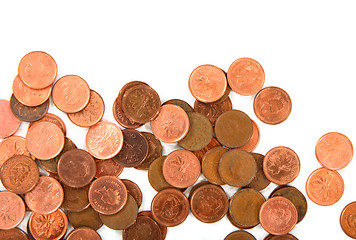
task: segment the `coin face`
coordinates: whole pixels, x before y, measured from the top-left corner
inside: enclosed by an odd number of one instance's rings
[[[55,124],[56,125],[63,131],[64,135],[66,135],[66,126],[62,119],[57,116],[57,115],[49,113],[46,113],[42,118],[34,122],[30,122],[29,127],[29,128],[33,126],[33,124],[34,124],[41,121],[50,122]]]
[[[163,239],[162,236],[161,230],[159,226],[152,218],[145,216],[138,216],[134,224],[132,225],[128,228],[123,230],[123,239],[126,240],[158,240]]]
[[[343,230],[346,235],[352,238],[356,239],[356,202],[351,202],[353,203],[348,204],[343,210],[340,217],[340,223]]]
[[[163,105],[171,104],[176,105],[180,107],[186,112],[193,112],[193,108],[186,102],[184,100],[178,99],[172,99],[167,101],[162,104]]]
[[[225,183],[221,178],[219,172],[219,163],[222,156],[224,154],[229,151],[229,149],[222,147],[215,147],[206,152],[207,153],[203,156],[202,163],[202,172],[206,179],[210,182],[214,184],[220,185],[224,185]]]
[[[296,237],[291,234],[287,233],[289,234],[277,235],[272,235],[267,239],[265,240],[299,240]]]
[[[99,234],[94,230],[90,228],[86,227],[79,227],[81,228],[77,228],[71,231],[66,238],[66,240],[80,240],[84,239],[93,240],[101,240],[101,238]]]
[[[29,240],[29,239],[26,233],[21,230],[22,229],[16,228],[11,228],[13,229],[5,230],[1,230],[0,233],[0,239],[7,240]]]
[[[10,99],[10,103],[11,109],[13,113],[16,117],[22,121],[29,122],[31,122],[36,121],[40,119],[47,113],[49,106],[49,100],[45,101],[43,104],[36,106],[33,107],[24,105],[18,101],[14,94],[13,93]]]
[[[68,214],[69,221],[71,225],[75,228],[84,227],[88,227],[94,230],[96,230],[100,229],[103,224],[99,216],[99,213],[94,210],[90,205],[89,207],[79,212],[73,212],[69,211]]]
[[[257,146],[259,142],[260,138],[260,131],[258,125],[251,119],[253,126],[253,130],[252,135],[250,139],[246,144],[239,148],[239,149],[244,150],[250,152],[252,152]]]
[[[67,186],[63,184],[64,196],[64,200],[61,206],[65,210],[74,212],[78,212],[82,211],[90,206],[89,199],[88,200],[89,185],[79,188],[74,188]]]
[[[31,155],[26,147],[25,138],[18,136],[12,136],[3,140],[0,144],[0,168],[3,164],[3,163],[13,156],[16,155],[24,155],[28,157],[31,157]]]
[[[120,100],[118,96],[114,102],[112,111],[115,119],[122,127],[130,129],[134,129],[143,126],[143,124],[139,123],[137,123],[129,119],[123,111],[121,107],[121,98]]]
[[[152,162],[159,157],[162,156],[163,148],[161,143],[160,140],[155,137],[152,133],[146,132],[141,132],[141,133],[146,139],[148,143],[148,154],[144,160],[141,164],[135,167],[136,169],[143,170],[148,170]]]
[[[141,190],[137,184],[127,179],[122,179],[122,181],[125,185],[128,193],[134,198],[137,204],[137,205],[139,209],[142,203],[142,194]]]
[[[95,177],[97,178],[105,176],[113,176],[118,177],[122,172],[124,168],[124,167],[119,164],[113,159],[107,159],[105,160],[97,160],[96,163],[96,167],[97,169]]]
[[[0,118],[0,138],[5,138],[10,136],[14,134],[18,129],[21,123],[21,121],[16,117],[12,111],[10,106],[10,102],[7,100],[0,99],[0,113],[1,111]]]
[[[166,157],[167,156],[161,156],[153,161],[149,168],[148,173],[148,179],[151,186],[158,192],[164,189],[169,188],[173,188],[173,186],[168,183],[165,179],[163,175],[163,171],[162,169],[163,163]]]
[[[199,150],[195,151],[192,152],[197,156],[197,157],[201,162],[203,157],[210,149],[217,147],[222,145],[215,139],[217,138],[212,137],[211,141],[209,142],[207,146]]]
[[[250,184],[247,185],[247,187],[250,187],[258,191],[260,191],[266,188],[271,182],[271,181],[267,179],[263,171],[263,164],[264,156],[261,154],[255,153],[251,153],[255,160],[258,168],[255,178],[254,177]]]
[[[210,122],[211,122],[212,126],[215,126],[215,123],[219,116],[223,113],[227,111],[232,110],[232,103],[229,97],[228,97],[224,99],[226,100],[209,103],[204,103],[197,100],[195,101],[194,106],[194,112],[196,112],[200,113],[206,117],[207,117]]]
[[[233,232],[226,236],[224,240],[256,240],[256,238],[251,234],[247,232],[242,230],[238,230],[238,231]]]
[[[161,239],[164,240],[166,237],[167,231],[167,227],[160,224],[155,221],[154,219],[151,211],[142,211],[138,213],[138,217],[143,216],[151,218],[151,219],[157,223],[161,231]]]
[[[19,225],[22,221],[25,215],[25,205],[22,199],[14,193],[6,191],[1,191],[0,194],[0,203],[1,207],[0,212],[1,219],[0,220],[0,229],[10,229],[14,228]],[[0,232],[0,236],[1,238],[1,234]]]

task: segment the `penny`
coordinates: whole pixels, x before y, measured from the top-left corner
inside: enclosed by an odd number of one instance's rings
[[[228,235],[223,239],[225,240],[256,240],[256,238],[251,234],[247,232],[242,230],[238,230],[238,231],[233,232]]]
[[[243,150],[233,149],[223,154],[220,160],[219,167],[219,174],[222,180],[230,186],[239,187],[245,186],[251,182],[256,175],[257,169],[257,165],[255,161],[253,156],[249,153]]]
[[[57,108],[66,113],[75,113],[80,111],[86,107],[89,102],[90,96],[90,90],[89,86],[85,80],[78,76],[74,75],[67,75],[60,78],[54,85],[52,92],[52,97],[53,101]]]
[[[254,99],[253,108],[256,115],[261,121],[267,124],[273,124],[271,125],[279,124],[286,120],[291,113],[292,105],[291,99],[287,92],[280,88],[276,87],[267,87],[260,90],[256,95]]]
[[[142,163],[135,167],[136,169],[143,170],[148,170],[152,162],[159,157],[162,156],[163,148],[161,143],[152,133],[148,132],[141,132],[141,133],[146,139],[148,143],[148,154]]]
[[[8,190],[17,194],[23,194],[28,192],[34,188],[37,183],[39,179],[39,171],[36,163],[30,158],[26,156],[22,155],[15,155],[6,161],[2,166],[0,172],[1,181],[4,187]]]
[[[20,136],[10,136],[2,141],[0,144],[0,168],[3,164],[3,163],[13,156],[16,155],[24,155],[28,157],[32,157],[28,150],[25,143],[25,138],[24,138]]]
[[[27,222],[26,231],[28,235],[29,240],[36,240],[32,235],[32,234],[29,227],[29,221]]]
[[[116,162],[125,167],[133,167],[137,166],[143,162],[147,156],[148,154],[148,143],[145,137],[139,132],[135,130],[131,129],[125,129],[122,131],[123,137],[123,145],[119,153],[115,156],[113,158]]]
[[[42,89],[47,87],[51,85],[54,81],[57,75],[57,65],[54,59],[48,54],[44,52],[38,51],[32,51],[34,52],[27,53],[21,60],[19,64],[18,69],[19,76],[24,83],[29,87],[35,89]]]
[[[73,113],[69,113],[67,114],[69,119],[76,125],[82,127],[89,127],[95,124],[101,120],[104,114],[105,107],[104,102],[102,98],[96,91],[92,90],[90,90],[90,96],[89,101],[85,108],[78,112]]]
[[[19,120],[27,122],[31,122],[36,121],[40,119],[47,113],[49,106],[49,100],[45,101],[43,104],[36,106],[33,107],[24,105],[18,101],[14,95],[15,94],[12,94],[10,100],[10,106],[13,113]]]
[[[298,156],[292,149],[283,146],[279,146],[274,148],[267,152],[263,161],[263,170],[266,177],[268,179],[275,184],[282,185],[290,183],[297,177],[300,171],[300,161]]]
[[[246,144],[239,148],[239,149],[248,151],[249,152],[253,151],[257,146],[259,142],[260,138],[260,131],[258,125],[251,119],[253,126],[253,130],[252,135],[250,139]]]
[[[216,101],[221,98],[224,94],[227,87],[227,81],[225,73],[223,70],[215,66],[206,64],[207,65],[202,65],[194,69],[190,76],[188,81],[189,89],[192,95],[198,100],[202,102],[207,102],[207,103]]]
[[[138,211],[138,207],[136,202],[134,198],[129,194],[127,194],[127,202],[120,211],[114,214],[110,215],[99,214],[100,218],[104,224],[105,225],[111,229],[116,230],[122,230],[127,228],[134,224],[137,217]]]
[[[0,217],[1,215],[0,224],[0,229],[10,229],[14,228],[20,224],[24,218],[26,210],[25,211],[25,206],[24,202],[20,197],[15,194],[11,192],[5,191],[1,191],[0,194]],[[0,237],[2,240],[1,235],[1,231],[0,233]]]
[[[263,171],[263,164],[264,156],[261,154],[255,153],[251,153],[255,160],[257,165],[258,170],[255,177],[251,182],[251,183],[246,186],[249,187],[250,187],[258,191],[260,191],[264,189],[269,185],[271,181],[267,179]]]
[[[223,218],[226,214],[228,210],[228,198],[224,190],[219,186],[211,184],[205,184],[195,190],[190,199],[190,205],[191,211],[196,218],[201,221],[207,223],[213,223],[218,221]]]
[[[228,84],[224,94],[221,98],[216,101],[215,101],[211,103],[218,104],[223,101],[227,99],[228,98],[231,91],[231,89],[229,85]]]
[[[94,159],[89,153],[84,150],[80,149],[71,149],[63,154],[60,158],[58,163],[58,167],[57,169],[59,177],[64,184],[70,187],[77,188],[83,187],[89,184],[95,176],[96,172],[96,164]]]
[[[137,204],[137,205],[139,209],[142,203],[142,193],[138,185],[135,183],[127,179],[122,179],[122,181],[125,185],[128,193],[134,198]]]
[[[72,228],[87,227],[94,229],[94,230],[98,230],[103,224],[99,216],[99,213],[94,210],[90,205],[89,207],[79,212],[68,212],[68,217],[70,224],[74,227]]]
[[[168,183],[164,178],[162,169],[163,163],[166,157],[165,155],[154,160],[150,166],[148,172],[148,179],[151,186],[158,192],[159,192],[164,189],[174,187]]]
[[[30,129],[35,123],[43,121],[55,123],[53,124],[57,125],[63,132],[65,136],[66,134],[66,126],[62,119],[58,117],[58,116],[51,113],[46,113],[42,118],[34,122],[30,122],[29,127]]]
[[[7,100],[0,99],[0,138],[2,139],[8,137],[12,135],[17,131],[20,126],[21,122],[14,114],[11,109],[10,104],[11,103]]]
[[[120,90],[118,95],[118,99],[121,104],[122,100],[122,99],[126,91],[130,88],[137,85],[141,85],[150,86],[146,83],[141,81],[133,81],[126,83]]]
[[[90,228],[86,227],[79,227],[81,228],[77,228],[71,231],[66,238],[66,240],[81,240],[85,239],[90,240],[100,240],[102,239],[98,233],[94,230]]]
[[[180,107],[186,112],[193,112],[193,108],[186,102],[184,100],[178,99],[172,99],[167,101],[162,104],[163,105],[171,104],[176,105]]]
[[[151,211],[143,211],[138,213],[138,217],[143,216],[149,217],[150,218],[157,223],[159,227],[161,231],[161,239],[164,240],[166,238],[167,232],[167,227],[162,225],[163,224],[160,224],[155,221],[154,219]]]
[[[228,211],[226,215],[227,217],[227,218],[232,225],[236,227],[236,228],[243,229],[243,226],[238,225],[232,218],[229,211]]]
[[[211,103],[204,103],[197,100],[195,101],[194,106],[194,112],[196,112],[200,113],[206,117],[207,117],[210,122],[211,122],[212,126],[215,126],[216,121],[221,114],[227,111],[232,110],[232,103],[229,97],[228,96],[225,100]]]
[[[32,155],[41,160],[48,160],[54,158],[60,154],[64,147],[65,140],[63,132],[58,126],[50,122],[46,122],[42,121],[44,122],[39,122],[35,124],[30,128],[28,130],[26,137],[26,144],[27,148]]]
[[[241,58],[234,61],[230,66],[228,70],[227,75],[228,82],[233,91],[241,95],[247,96],[256,94],[263,86],[265,81],[265,75],[264,71],[262,67],[256,60],[250,58]]]
[[[198,179],[200,175],[201,171],[201,167],[200,162],[194,154],[188,150],[180,149],[181,150],[176,150],[170,153],[165,159],[162,167],[163,175],[166,181],[171,185],[177,188],[185,188],[190,186],[194,184]]]
[[[221,115],[220,115],[215,124],[215,134],[218,141],[223,145],[230,148],[236,148],[241,147],[247,143],[250,139],[252,135],[253,131],[253,124],[251,120],[248,115],[241,111],[237,110],[232,110],[225,112]]]
[[[203,157],[201,164],[202,164],[202,172],[205,178],[210,182],[214,184],[220,185],[224,185],[225,183],[221,178],[219,174],[219,163],[221,158],[223,154],[229,151],[229,149],[222,147],[215,147],[206,152],[206,153]]]
[[[195,151],[192,152],[197,156],[197,157],[201,162],[203,157],[210,149],[221,146],[221,144],[215,139],[217,138],[212,137],[210,141],[207,146],[199,150]]]
[[[127,189],[125,185],[122,181],[115,177],[109,176],[105,176],[97,179],[90,185],[89,192],[89,201],[94,210],[102,214],[109,215],[114,214],[118,212],[125,206],[128,196]]]
[[[191,198],[194,192],[200,187],[206,184],[210,184],[210,182],[208,181],[202,181],[198,183],[193,186],[190,191],[188,197],[189,203],[191,200]]]
[[[348,204],[343,210],[340,217],[340,224],[342,229],[346,235],[354,239],[356,239],[356,202],[351,202],[353,203]]]
[[[317,159],[323,167],[325,167],[331,170],[339,170],[347,166],[351,162],[353,155],[353,146],[350,140],[344,135],[340,133],[336,132],[329,132],[321,137],[318,141],[316,145],[315,152]]]
[[[75,212],[79,212],[82,211],[90,206],[89,199],[88,200],[89,185],[85,186],[81,188],[74,188],[64,185],[63,184],[64,196],[64,200],[61,206],[61,207],[67,211]]]
[[[119,153],[123,145],[123,134],[120,128],[116,125],[110,122],[99,122],[94,125],[90,127],[86,135],[86,146],[90,154],[99,159],[108,159],[112,158]]]
[[[96,161],[96,173],[95,177],[98,178],[104,176],[113,176],[118,177],[122,172],[124,168],[124,167],[119,164],[113,159],[108,159],[104,160]]]
[[[160,227],[159,226],[152,218],[145,216],[138,216],[134,224],[132,225],[128,228],[124,229],[123,234],[123,240],[157,240],[164,239],[162,236]]]
[[[127,117],[123,111],[121,107],[121,98],[120,100],[118,96],[114,102],[113,107],[112,109],[115,120],[123,127],[125,128],[132,129],[138,128],[142,126],[143,126],[143,124],[134,122],[128,118]]]
[[[29,239],[26,233],[21,230],[22,229],[16,228],[12,228],[14,229],[4,230],[0,230],[0,239],[5,240],[29,240]]]
[[[168,188],[170,189],[165,189],[157,193],[153,199],[151,205],[151,209],[154,220],[158,223],[168,227],[176,226],[184,222],[187,217],[189,213],[189,202],[186,196],[182,192],[178,190],[173,188]]]
[[[332,205],[340,200],[343,194],[344,190],[344,182],[342,176],[338,172],[324,168],[319,168],[311,173],[308,178],[306,184],[306,190],[307,194],[312,201],[317,204],[323,206],[328,206]]]
[[[25,200],[28,207],[34,212],[41,214],[49,214],[55,212],[62,204],[64,197],[64,193],[63,189],[61,185],[58,181],[53,178],[46,176],[41,176],[36,186],[29,192],[25,194]]]
[[[288,233],[289,234],[277,235],[271,235],[269,239],[268,237],[268,240],[299,240],[296,237]]]

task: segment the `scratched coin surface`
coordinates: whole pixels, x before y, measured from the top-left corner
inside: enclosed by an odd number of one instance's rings
[[[21,197],[11,192],[5,191],[1,191],[0,194],[0,229],[10,229],[14,228],[20,224],[24,218],[25,214],[25,206],[24,202]],[[0,236],[1,238],[1,234],[0,232]]]
[[[68,217],[70,224],[74,227],[72,228],[87,227],[97,230],[100,229],[103,224],[99,216],[99,213],[94,210],[90,205],[89,207],[79,212],[68,212]]]
[[[121,107],[121,98],[117,97],[113,104],[113,108],[112,109],[115,120],[124,128],[133,129],[143,126],[143,124],[139,123],[137,123],[129,119],[123,111]]]
[[[266,188],[271,182],[271,181],[267,179],[263,171],[263,165],[264,155],[256,153],[251,153],[255,160],[258,168],[256,175],[253,179],[250,184],[247,185],[247,187],[250,187],[258,191],[260,191]]]
[[[2,141],[0,144],[0,168],[3,164],[3,163],[13,156],[16,155],[24,155],[28,157],[31,157],[31,155],[26,147],[25,138],[24,138],[20,136],[10,136]]]
[[[18,228],[11,228],[13,229],[5,230],[0,230],[0,239],[5,240],[29,240],[29,238],[25,232]]]
[[[356,239],[356,202],[351,202],[353,203],[348,204],[343,210],[340,217],[340,224],[342,228],[342,229],[346,235],[354,239]]]
[[[30,122],[29,127],[30,129],[35,123],[43,121],[55,123],[53,124],[57,125],[63,132],[65,136],[66,134],[66,126],[62,119],[57,116],[57,115],[50,113],[46,113],[42,118],[34,122]]]
[[[137,204],[137,205],[139,209],[142,203],[142,194],[141,190],[137,184],[127,179],[122,179],[122,181],[126,187],[127,191],[135,200]]]
[[[201,162],[203,157],[210,149],[221,146],[221,144],[217,141],[215,137],[212,137],[210,141],[207,146],[199,150],[195,151],[192,152],[197,156],[197,157]]]
[[[73,230],[68,234],[65,240],[85,240],[83,239],[92,240],[101,240],[101,238],[99,234],[94,230],[90,228],[86,227],[81,227]]]
[[[210,122],[211,122],[212,126],[215,126],[215,123],[219,116],[223,113],[227,111],[232,110],[232,103],[229,97],[228,97],[224,99],[226,100],[210,103],[204,103],[197,100],[195,101],[194,106],[194,112],[198,112],[207,117]]]
[[[176,105],[180,107],[186,112],[193,112],[193,108],[186,102],[184,100],[178,99],[172,99],[170,100],[169,100],[163,103],[162,105],[171,104]]]
[[[96,163],[96,167],[97,169],[95,177],[98,178],[104,176],[113,176],[118,177],[122,172],[124,168],[124,167],[119,164],[113,159],[107,159],[105,160],[97,160]]]
[[[229,149],[219,146],[221,147],[217,147],[213,148],[206,152],[206,153],[203,157],[201,164],[202,164],[202,172],[206,179],[210,182],[214,184],[220,185],[224,185],[225,183],[221,178],[219,172],[219,163],[222,156],[224,154],[229,151]]]
[[[224,240],[256,240],[256,238],[251,234],[247,232],[242,230],[237,230],[239,231],[235,231],[226,236]]]
[[[253,126],[253,130],[252,135],[250,139],[246,144],[241,147],[239,147],[239,149],[249,151],[247,152],[252,152],[257,146],[259,142],[260,138],[260,131],[258,125],[251,119]]]
[[[146,139],[148,143],[148,153],[146,157],[142,163],[135,167],[136,169],[143,170],[148,170],[152,162],[159,157],[162,156],[163,148],[161,143],[160,140],[155,137],[152,133],[148,132],[141,132],[141,133]]]
[[[148,179],[151,186],[158,192],[164,189],[169,188],[173,188],[173,186],[168,183],[165,179],[163,175],[163,171],[162,169],[163,163],[166,157],[167,156],[161,156],[153,161],[149,168],[148,173]]]
[[[8,100],[0,99],[0,138],[2,139],[8,137],[12,135],[17,131],[20,126],[21,122],[13,112],[10,106],[10,102]]]
[[[89,199],[88,200],[89,185],[79,188],[74,188],[67,186],[63,184],[64,195],[64,199],[62,204],[61,207],[67,211],[75,212],[79,212],[82,211],[90,206]]]
[[[31,122],[36,121],[40,119],[47,113],[49,106],[49,100],[46,101],[42,104],[37,106],[31,107],[32,106],[27,106],[19,102],[14,95],[15,94],[12,94],[10,100],[10,106],[13,113],[19,120],[27,122]]]
[[[152,218],[145,216],[138,216],[134,224],[132,225],[128,228],[123,230],[123,240],[159,240],[164,239],[162,236],[161,230],[159,226]]]

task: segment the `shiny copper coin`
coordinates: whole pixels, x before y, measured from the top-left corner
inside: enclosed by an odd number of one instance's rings
[[[29,239],[26,233],[21,230],[22,229],[16,228],[12,228],[14,229],[4,230],[0,230],[0,239],[5,240],[29,240]]]
[[[48,54],[44,52],[38,51],[32,51],[34,52],[27,53],[21,60],[19,64],[18,69],[19,76],[24,83],[29,87],[35,89],[42,89],[47,87],[51,85],[54,81],[57,75],[57,65],[54,59]]]
[[[202,181],[198,183],[193,186],[190,191],[188,197],[189,203],[190,201],[192,196],[195,191],[202,186],[206,184],[210,184],[210,182],[208,181]]]
[[[16,117],[12,111],[10,106],[10,102],[7,100],[0,99],[0,138],[2,139],[10,136],[14,134],[18,129],[21,123],[21,121]]]
[[[176,189],[170,188],[169,189],[165,189],[157,193],[153,199],[151,205],[151,210],[154,218],[158,223],[168,227],[176,226],[182,223],[187,217],[189,213],[189,203],[187,197],[180,191]]]
[[[138,123],[137,123],[129,119],[123,111],[121,107],[121,98],[120,100],[118,96],[114,102],[112,110],[115,119],[122,127],[130,129],[134,129],[142,126],[144,124]]]
[[[159,157],[162,156],[163,148],[161,143],[152,133],[146,132],[141,132],[141,133],[146,139],[148,143],[148,154],[144,160],[141,164],[135,167],[136,169],[143,170],[148,170],[152,162]]]
[[[25,138],[24,138],[20,136],[12,136],[3,140],[0,144],[0,168],[3,164],[3,163],[13,156],[16,155],[24,155],[28,157],[31,157],[31,155],[26,147]]]
[[[34,212],[41,214],[49,214],[55,212],[62,204],[64,197],[64,193],[63,189],[61,185],[58,181],[53,178],[45,176],[41,176],[36,186],[29,192],[25,194],[25,200],[28,207]]]
[[[89,207],[79,212],[68,212],[68,217],[70,224],[74,227],[72,228],[87,227],[94,229],[94,230],[98,230],[103,224],[99,216],[99,213],[94,210],[90,205]]]
[[[207,146],[199,150],[195,151],[192,152],[197,156],[197,157],[201,162],[203,157],[210,149],[221,146],[221,144],[215,139],[217,138],[212,137],[210,141]]]
[[[123,137],[123,145],[119,153],[115,156],[113,158],[116,162],[125,167],[133,167],[137,166],[142,163],[145,159],[147,157],[149,148],[148,147],[148,143],[145,137],[139,132],[135,130],[131,129],[125,129],[122,131]]]
[[[186,136],[188,132],[189,128],[189,119],[187,114],[180,106],[170,104],[166,104],[161,107],[159,114],[151,123],[151,128],[152,132],[157,138],[163,142],[170,143],[178,142]]]
[[[239,148],[239,149],[248,151],[249,152],[253,151],[257,146],[259,142],[260,138],[260,131],[258,125],[252,120],[251,119],[253,126],[253,130],[252,135],[250,139],[246,144]]]
[[[356,202],[351,202],[353,203],[348,204],[343,210],[340,217],[340,222],[342,229],[346,235],[354,239],[356,239]]]
[[[194,184],[198,179],[200,175],[201,171],[201,167],[200,162],[197,158],[192,152],[182,149],[176,150],[170,153],[165,159],[162,167],[163,175],[166,181],[171,185],[178,188],[185,188],[190,186]]]
[[[213,129],[211,124],[207,118],[201,114],[199,113],[194,112],[190,112],[188,113],[189,121],[189,130],[187,134],[183,139],[178,142],[179,145],[185,149],[192,151],[196,151],[201,149],[207,146],[213,136]]]
[[[138,185],[135,183],[127,179],[122,179],[122,181],[125,185],[128,193],[134,198],[137,204],[137,205],[139,209],[142,203],[142,193]]]
[[[19,120],[27,122],[31,122],[36,121],[40,119],[47,113],[49,106],[49,100],[45,101],[43,104],[36,106],[32,107],[24,105],[18,101],[14,95],[15,94],[12,94],[10,99],[10,103],[11,109],[13,113]]]
[[[83,150],[79,149],[73,149],[64,153],[60,158],[58,165],[58,174],[62,182],[66,185],[74,188],[78,188],[83,187],[89,184],[95,176],[96,172],[96,165],[95,161],[91,155],[87,152]]]
[[[251,182],[256,175],[257,171],[257,166],[253,156],[249,153],[243,150],[234,149],[222,155],[219,165],[219,174],[222,180],[230,186],[239,187],[245,186]]]
[[[189,89],[192,95],[198,100],[202,102],[206,102],[207,103],[216,101],[221,98],[224,94],[227,87],[227,82],[225,72],[221,69],[215,66],[206,64],[207,65],[202,65],[194,69],[190,76],[188,81]]]
[[[108,159],[104,160],[96,161],[96,169],[97,169],[95,177],[98,178],[104,176],[113,176],[118,177],[122,172],[124,168],[124,167],[119,164],[113,159]]]
[[[247,232],[242,230],[238,230],[238,231],[233,232],[228,235],[223,239],[225,240],[256,240],[256,238],[251,234]]]
[[[22,155],[15,155],[6,161],[2,166],[0,172],[1,181],[4,187],[8,190],[17,194],[23,194],[28,192],[34,188],[37,183],[39,179],[39,171],[36,163],[30,158],[26,156]]]
[[[116,125],[110,122],[98,122],[98,123],[90,127],[86,135],[86,146],[90,154],[99,159],[108,159],[113,157],[119,153],[123,145],[123,135],[121,129]]]
[[[23,200],[17,195],[11,192],[5,191],[1,191],[0,194],[0,229],[9,229],[14,228],[20,224],[24,218],[25,214],[25,205]],[[1,237],[1,233],[0,231],[0,235]]]
[[[311,173],[308,178],[306,184],[306,191],[310,199],[315,203],[322,206],[327,206],[332,205],[340,200],[343,194],[344,190],[344,182],[342,176],[338,172],[324,168],[319,168]]]
[[[230,148],[236,148],[241,147],[247,143],[250,139],[252,135],[253,131],[253,125],[251,120],[248,115],[241,111],[237,110],[232,110],[223,113],[217,120],[215,126],[215,134],[218,141],[223,145]]]
[[[160,224],[155,221],[154,219],[151,211],[142,211],[138,213],[138,217],[143,216],[151,218],[151,219],[157,223],[159,227],[161,231],[161,239],[164,240],[166,238],[167,232],[167,227],[162,225],[163,224]]]
[[[323,167],[325,167],[331,170],[339,170],[347,166],[351,162],[353,155],[353,146],[350,140],[344,135],[340,133],[336,132],[329,132],[321,137],[318,141],[316,145],[315,152],[317,159]]]
[[[29,127],[30,129],[35,123],[43,121],[55,123],[53,124],[57,125],[63,132],[65,136],[66,134],[66,126],[62,119],[60,118],[56,115],[50,113],[46,113],[42,118],[34,122],[30,122]]]
[[[255,153],[251,153],[255,160],[257,165],[258,170],[255,177],[251,182],[251,183],[246,186],[249,187],[250,187],[258,191],[260,191],[266,188],[271,182],[271,181],[267,179],[263,171],[263,164],[264,156],[261,154]]]
[[[219,163],[222,156],[224,154],[229,151],[229,149],[222,147],[215,147],[206,152],[206,153],[203,157],[201,164],[202,164],[202,172],[206,179],[210,182],[214,184],[220,185],[224,185],[225,183],[221,178],[219,172]]]
[[[171,104],[176,105],[180,107],[186,112],[193,112],[193,108],[186,102],[184,100],[178,99],[172,99],[167,101],[162,104],[163,105]]]
[[[267,152],[263,161],[263,170],[266,177],[272,182],[276,184],[281,185],[287,184],[293,181],[298,175],[300,171],[300,161],[298,156],[292,149],[283,146],[279,146],[274,148]]]
[[[89,198],[88,197],[89,189],[89,185],[85,186],[81,188],[74,188],[63,185],[64,195],[64,200],[61,206],[64,209],[68,211],[74,212],[78,212],[82,211],[90,206]]]
[[[123,240],[158,240],[163,239],[162,237],[161,230],[159,226],[152,218],[145,216],[138,216],[134,224],[132,225],[128,228],[123,230]]]
[[[95,124],[101,120],[104,114],[105,107],[104,102],[102,98],[98,93],[93,90],[90,90],[90,98],[88,103],[85,107],[85,108],[78,112],[72,113],[67,113],[68,117],[72,122],[78,126],[83,127],[89,127]]]
[[[109,176],[105,176],[97,179],[90,185],[89,194],[89,199],[90,203],[94,210],[102,214],[111,215],[116,213],[122,209],[125,206],[128,196],[127,190],[125,185],[122,181],[115,177]]]
[[[213,126],[215,126],[215,123],[219,116],[223,113],[227,111],[232,110],[232,103],[229,97],[228,96],[225,100],[211,103],[204,103],[197,100],[195,101],[194,106],[194,111],[200,113],[208,118],[212,125]]]
[[[66,238],[66,240],[81,240],[85,239],[90,240],[101,240],[101,238],[99,234],[94,230],[90,228],[86,227],[79,227],[81,228],[77,228],[71,231]]]
[[[163,163],[166,157],[165,155],[154,160],[150,166],[148,172],[148,179],[151,186],[158,192],[164,189],[174,187],[168,183],[164,178],[162,169]]]
[[[80,111],[86,107],[89,102],[90,96],[90,89],[86,81],[80,77],[75,75],[67,75],[60,78],[55,84],[52,91],[52,97],[53,101],[57,108],[66,113],[75,113]]]
[[[269,124],[277,124],[281,123],[287,119],[291,112],[292,106],[291,99],[287,92],[280,88],[276,87],[267,87],[260,90],[255,96],[253,105],[254,111],[257,117],[263,122]]]

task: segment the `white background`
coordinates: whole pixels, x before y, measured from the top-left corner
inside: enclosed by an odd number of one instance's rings
[[[174,98],[181,98],[193,105],[194,100],[189,91],[187,81],[192,70],[202,64],[213,64],[226,70],[235,59],[242,57],[251,57],[260,62],[266,73],[265,86],[279,86],[290,94],[293,104],[292,113],[284,123],[274,126],[264,124],[256,118],[252,107],[253,97],[244,97],[230,93],[234,108],[245,111],[261,128],[261,140],[256,152],[264,154],[273,147],[283,145],[295,149],[301,160],[302,167],[299,177],[291,184],[305,193],[305,183],[309,174],[320,166],[315,158],[314,149],[318,138],[329,131],[338,131],[345,134],[356,144],[355,119],[355,89],[356,43],[355,28],[356,18],[354,1],[181,1],[175,4],[170,1],[63,1],[1,1],[0,6],[0,98],[10,99],[12,82],[17,72],[17,66],[22,56],[31,51],[42,50],[52,55],[58,64],[58,77],[74,73],[84,78],[92,88],[102,95],[106,104],[105,120],[115,121],[112,114],[112,104],[120,89],[127,81],[138,80],[147,82],[159,93],[162,102]],[[300,239],[348,239],[339,226],[339,216],[344,206],[355,200],[356,160],[340,172],[345,182],[345,193],[339,202],[329,207],[320,207],[308,200],[309,207],[306,218],[291,232]],[[222,239],[235,229],[226,218],[217,223],[209,224],[201,223],[190,214],[187,220],[178,227],[169,228],[167,239]],[[129,178],[139,184],[144,194],[142,210],[148,210],[155,192],[148,183],[147,172],[133,169],[125,169],[120,178]],[[58,115],[66,122],[69,137],[81,148],[85,148],[84,140],[87,129],[74,126],[52,103],[49,111]],[[121,239],[121,232],[102,227],[99,232],[104,240]],[[258,226],[249,231],[259,240],[268,234]],[[17,135],[25,136],[28,124],[23,122]],[[276,186],[272,184],[262,193],[267,197]],[[176,145],[165,146],[164,153],[169,153]],[[226,187],[229,198],[237,189]],[[27,219],[19,226],[24,230]],[[139,130],[149,130],[148,124]]]

